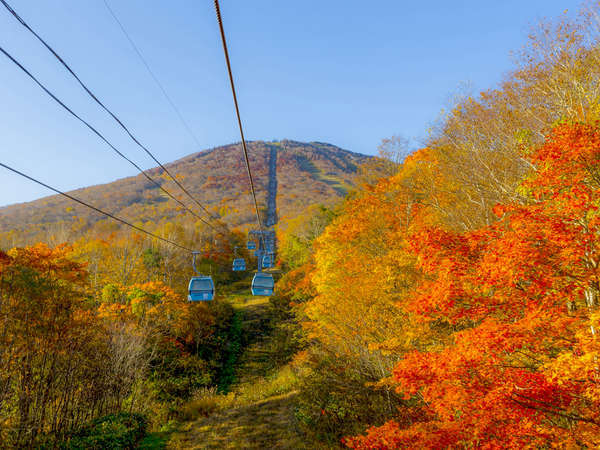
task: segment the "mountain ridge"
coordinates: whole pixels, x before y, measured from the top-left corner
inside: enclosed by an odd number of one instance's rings
[[[278,217],[294,217],[311,204],[318,203],[330,205],[340,200],[355,184],[357,166],[371,157],[344,149],[331,144],[317,141],[303,142],[288,139],[279,141],[248,141],[250,162],[256,187],[259,207],[266,209],[268,184],[269,160],[272,151],[276,152],[276,200]],[[237,142],[192,153],[164,165],[184,186],[190,193],[212,213],[218,214],[227,225],[236,228],[246,228],[255,221],[245,165],[240,148],[241,144]],[[139,173],[109,182],[78,188],[68,193],[110,213],[126,219],[141,222],[175,218],[182,213],[181,208]],[[31,201],[0,206],[0,233],[20,231],[26,238],[52,226],[75,220],[84,221],[91,225],[103,220],[102,216],[59,195],[51,195]],[[158,166],[145,171],[162,186],[199,214],[199,208],[170,181],[164,175]]]

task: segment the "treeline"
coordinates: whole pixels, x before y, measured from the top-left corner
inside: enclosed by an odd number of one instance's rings
[[[147,222],[146,227],[164,237],[202,251],[197,268],[212,275],[220,289],[217,299],[209,305],[188,303],[186,296],[187,284],[192,273],[191,255],[141,236],[109,228],[79,234],[75,224],[70,245],[36,244],[0,252],[0,442],[7,447],[117,448],[125,442],[130,446],[145,433],[146,428],[158,429],[177,418],[181,407],[195,392],[219,384],[226,368],[230,344],[229,332],[235,315],[232,306],[221,299],[225,287],[241,279],[230,271],[232,246],[243,243],[240,235],[229,233],[216,235],[199,224],[165,224],[153,227]]]
[[[279,289],[293,303],[310,345],[295,358],[303,370],[298,418],[322,439],[344,443],[351,448],[595,448],[600,446],[600,344],[598,340],[600,280],[600,76],[599,3],[595,3],[573,20],[565,17],[537,28],[519,57],[519,65],[498,88],[460,99],[430,136],[426,147],[410,155],[388,177],[380,178],[394,163],[384,159],[365,168],[371,183],[351,195],[336,213],[320,211],[282,236],[282,256],[290,269]]]

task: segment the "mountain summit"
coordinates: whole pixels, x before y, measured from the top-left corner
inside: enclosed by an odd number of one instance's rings
[[[260,209],[266,213],[268,203],[276,206],[276,217],[263,217],[269,225],[275,224],[278,217],[294,217],[311,204],[331,204],[342,198],[353,185],[357,166],[370,157],[342,149],[333,145],[319,142],[304,143],[295,141],[284,140],[271,142],[259,141],[248,142],[249,156]],[[241,153],[240,142],[195,153],[165,165],[197,200],[216,216],[220,216],[229,226],[239,227],[250,226],[256,222],[245,164]],[[170,219],[185,213],[177,204],[140,174],[112,182],[71,191],[72,195],[115,215],[136,222],[165,218]],[[0,207],[0,232],[18,230],[28,235],[76,219],[92,224],[104,217],[59,195],[53,195],[35,201]],[[195,204],[179,190],[172,181],[163,176],[161,169],[155,168],[148,171],[162,186],[202,216]]]

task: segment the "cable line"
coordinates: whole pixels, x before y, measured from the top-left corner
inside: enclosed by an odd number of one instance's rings
[[[154,234],[127,221],[92,205],[82,200],[72,196],[30,176],[1,162],[0,165],[1,166],[8,170],[40,185],[84,206],[89,208],[101,214],[111,218],[138,231],[157,239],[186,251],[193,253],[193,250],[170,240]]]
[[[25,22],[11,6],[4,0],[0,1],[9,12],[31,33],[47,48],[77,81],[90,97],[114,119],[136,144],[146,152],[154,161],[185,194],[207,214],[210,218],[214,220],[213,215],[197,200],[189,192],[170,172],[150,151],[147,147],[140,143],[140,142],[116,115],[101,101],[97,97],[53,48]]]
[[[43,90],[56,102],[72,115],[86,126],[120,156],[132,165],[147,179],[179,204],[189,212],[204,223],[216,231],[218,230],[203,218],[190,209],[182,202],[174,196],[155,180],[150,176],[139,166],[120,151],[89,123],[78,115],[57,97],[48,89],[32,74],[18,61],[1,46],[0,47],[0,52],[6,56],[26,74]]]
[[[261,240],[263,240],[262,232],[263,230],[262,222],[260,218],[254,183],[249,162],[248,152],[243,130],[236,92],[232,72],[225,34],[218,0],[214,0],[214,5],[221,36],[222,43],[229,76],[230,83],[240,132],[242,143],[243,152],[250,184],[252,196],[254,201],[256,216],[259,228],[261,232]]]
[[[161,91],[163,95],[170,105],[184,127],[195,142],[201,151],[202,147],[197,137],[183,116],[181,112],[154,73],[139,49],[129,34],[120,20],[119,20],[114,11],[110,6],[107,0],[103,0],[107,9],[127,39],[152,78]]]

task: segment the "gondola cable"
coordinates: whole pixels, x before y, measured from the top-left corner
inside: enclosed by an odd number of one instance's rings
[[[24,173],[1,162],[0,165],[1,166],[10,171],[40,185],[52,191],[69,199],[95,211],[110,218],[134,229],[145,234],[164,242],[194,254],[193,250],[168,239],[164,238],[135,225],[119,217],[105,211],[69,194],[51,186]]]
[[[253,199],[255,208],[257,222],[261,235],[260,239],[263,239],[262,234],[263,230],[262,221],[261,221],[253,178],[250,166],[248,152],[241,119],[235,87],[231,66],[227,45],[220,9],[218,0],[214,0],[214,5],[220,32],[223,49],[228,72],[233,99],[241,138],[243,152]]]
[[[23,71],[27,75],[48,95],[57,103],[74,117],[82,123],[94,133],[114,151],[133,166],[147,179],[180,205],[187,211],[214,230],[218,231],[214,226],[190,209],[182,202],[173,195],[149,175],[139,166],[125,155],[119,150],[95,128],[88,122],[77,114],[56,96],[17,60],[0,45],[0,52],[4,54],[7,58]]]
[[[106,7],[116,23],[121,30],[135,52],[151,77],[160,90],[167,101],[177,116],[179,120],[188,133],[195,142],[199,149],[202,150],[202,147],[196,135],[191,128],[181,112],[153,71],[137,46],[114,11],[110,6],[107,0],[103,0]]]
[[[31,33],[44,45],[75,79],[91,98],[115,120],[118,124],[138,146],[146,152],[153,160],[168,176],[185,194],[207,214],[210,218],[214,220],[213,216],[170,172],[150,151],[147,147],[143,145],[114,113],[95,95],[64,60],[37,32],[31,28],[9,4],[4,0],[0,0],[4,7],[14,16],[17,21]]]
[[[254,184],[249,160],[247,147],[244,135],[232,71],[222,19],[218,0],[214,0],[214,5],[220,32],[223,49],[227,67],[235,108],[242,144],[242,147],[250,184],[252,196],[253,197],[257,221],[259,229],[259,237],[262,249],[266,249],[265,242],[265,234],[260,217]],[[268,296],[273,295],[274,289],[273,275],[262,272],[261,252],[259,250],[258,261],[258,269],[253,278],[251,286],[252,295]]]

